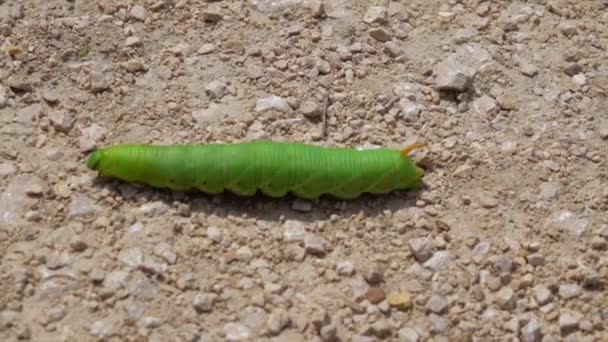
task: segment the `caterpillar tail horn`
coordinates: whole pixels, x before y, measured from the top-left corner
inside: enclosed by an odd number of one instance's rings
[[[420,143],[415,143],[405,147],[405,148],[401,150],[400,154],[402,158],[407,158],[412,151],[419,148],[423,147],[424,145]]]

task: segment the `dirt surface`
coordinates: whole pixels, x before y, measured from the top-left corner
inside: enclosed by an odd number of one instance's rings
[[[608,273],[608,167],[608,9],[606,1],[555,0],[522,2],[467,0],[439,1],[291,1],[113,0],[0,0],[0,252],[0,341],[249,341],[607,341],[608,319],[606,284]],[[376,146],[401,147],[416,141],[426,145],[412,156],[428,168],[423,190],[362,198],[353,201],[250,198],[177,193],[100,179],[84,165],[86,156],[96,148],[117,143],[191,143],[234,142],[268,138],[333,146],[367,147]]]

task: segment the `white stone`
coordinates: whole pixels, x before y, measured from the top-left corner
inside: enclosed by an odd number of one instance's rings
[[[274,95],[257,100],[255,108],[256,112],[265,112],[270,110],[274,110],[286,113],[290,113],[293,111],[286,99],[278,96]]]

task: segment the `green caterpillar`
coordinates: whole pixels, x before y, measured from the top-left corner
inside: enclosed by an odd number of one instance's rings
[[[116,145],[95,151],[88,157],[87,166],[103,175],[129,182],[136,182],[179,191],[197,189],[209,194],[219,194],[227,190],[240,196],[251,196],[260,191],[269,197],[281,197],[289,193],[305,199],[316,199],[325,194],[341,199],[353,199],[364,193],[383,194],[396,190],[415,189],[421,184],[424,171],[408,158],[409,152],[421,145],[411,145],[400,151],[386,148],[366,150],[316,146],[307,144],[262,141],[234,144],[183,145]]]

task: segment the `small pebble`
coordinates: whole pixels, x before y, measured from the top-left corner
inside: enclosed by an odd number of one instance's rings
[[[19,77],[15,76],[10,76],[6,81],[5,85],[15,90],[27,92],[30,92],[34,90],[34,88],[32,84],[29,80]]]
[[[372,336],[360,335],[356,335],[352,338],[351,342],[374,342],[375,340]]]
[[[287,220],[284,224],[283,238],[285,242],[294,242],[303,241],[307,234],[308,234],[302,222],[293,220]]]
[[[300,105],[299,109],[305,117],[314,118],[319,117],[322,113],[322,109],[321,105],[317,102],[312,100],[307,100]]]
[[[577,74],[572,77],[572,81],[576,84],[580,86],[582,86],[586,84],[587,82],[586,76],[582,73],[578,73],[580,74]]]
[[[572,236],[578,238],[585,234],[589,227],[590,223],[586,218],[581,218],[576,214],[568,210],[561,210],[551,214],[546,221],[548,228],[568,233]]]
[[[205,55],[209,54],[215,51],[217,48],[214,44],[210,43],[205,43],[207,44],[203,44],[197,51],[198,54]]]
[[[487,95],[483,95],[477,99],[473,102],[472,107],[477,113],[486,115],[495,113],[499,107],[496,101],[491,97]]]
[[[138,268],[143,264],[144,256],[143,251],[139,248],[135,247],[133,248],[129,248],[121,251],[118,256],[119,260],[127,266],[131,268]]]
[[[161,201],[155,201],[153,202],[147,202],[140,206],[139,211],[141,213],[149,217],[155,217],[160,216],[164,214],[169,210],[169,206],[165,203]]]
[[[106,275],[105,271],[102,269],[98,267],[96,267],[90,272],[89,276],[90,280],[94,282],[101,282],[105,279]]]
[[[70,131],[74,124],[74,120],[70,113],[64,110],[54,111],[49,114],[49,118],[53,127],[56,131],[66,133]]]
[[[552,294],[548,287],[540,284],[536,285],[533,289],[534,295],[537,303],[542,306],[550,302],[552,298]]]
[[[406,342],[419,342],[420,340],[420,336],[416,330],[412,328],[408,327],[404,327],[406,328],[402,328],[398,331],[398,335],[399,341]]]
[[[77,252],[77,253],[85,251],[88,247],[88,244],[81,238],[77,236],[73,236],[71,239],[70,244],[70,248],[72,252]]]
[[[69,209],[68,218],[84,217],[92,215],[100,211],[100,206],[96,205],[94,201],[85,195],[81,194],[77,194],[73,196]]]
[[[214,8],[206,8],[202,13],[202,17],[205,22],[215,23],[221,21],[223,16],[219,10],[220,9]]]
[[[328,243],[325,239],[315,234],[306,234],[304,241],[304,246],[306,253],[313,255],[321,256],[325,255],[327,251],[326,247]]]
[[[136,36],[130,36],[126,38],[125,42],[125,46],[128,47],[132,47],[141,46],[142,44],[142,39]]]
[[[420,107],[414,102],[406,98],[402,98],[399,102],[399,106],[401,110],[401,115],[406,121],[410,122],[414,122],[418,120],[420,113]]]
[[[338,263],[336,266],[336,272],[338,275],[345,276],[351,276],[354,272],[354,268],[353,264],[349,261],[345,261]]]
[[[123,67],[130,73],[136,73],[136,72],[144,70],[144,66],[143,62],[137,59],[131,59],[123,64]]]
[[[528,254],[527,259],[528,263],[533,266],[540,266],[544,264],[545,260],[545,259],[543,255],[539,253],[534,253],[529,255]]]
[[[453,256],[447,251],[438,251],[433,254],[433,256],[423,263],[424,267],[436,271],[450,267],[453,263]]]
[[[571,299],[577,297],[581,294],[581,288],[579,285],[575,284],[561,284],[559,287],[559,295],[561,298],[566,300]]]
[[[89,331],[92,336],[100,338],[105,338],[113,334],[114,330],[114,324],[108,321],[104,320],[98,320],[94,322],[93,322],[91,326]]]
[[[243,246],[236,250],[236,255],[239,260],[244,262],[248,262],[252,260],[254,256],[252,251],[250,247],[246,246]]]
[[[311,316],[310,318],[310,322],[314,328],[318,331],[323,327],[329,324],[330,322],[330,318],[328,314],[324,309],[319,309],[321,310],[314,311]]]
[[[537,67],[529,62],[525,61],[524,61],[520,63],[520,69],[521,73],[527,76],[531,77],[535,76],[538,72],[539,71],[538,67]]]
[[[281,309],[277,309],[269,316],[268,321],[268,329],[271,335],[275,336],[277,335],[291,324],[291,320],[287,311]]]
[[[164,242],[160,242],[160,243],[156,245],[154,249],[154,253],[158,256],[162,257],[166,262],[170,264],[174,264],[177,260],[177,255],[172,251],[171,247],[168,243]]]
[[[383,51],[389,56],[394,58],[398,57],[403,54],[403,50],[399,44],[393,40],[385,42]]]
[[[225,339],[228,342],[235,342],[248,340],[251,336],[251,330],[243,324],[230,322],[224,325],[224,329]]]
[[[217,243],[221,242],[223,238],[223,234],[221,230],[215,226],[209,226],[206,232],[206,236],[211,240]]]
[[[110,88],[110,84],[105,74],[100,70],[95,69],[90,72],[89,78],[89,88],[90,92],[94,93],[94,94],[103,92]]]
[[[430,311],[434,313],[439,314],[443,313],[446,308],[447,308],[447,304],[446,299],[442,297],[437,295],[432,295],[429,299],[426,304],[426,308]]]
[[[101,139],[105,136],[108,131],[105,127],[99,125],[94,123],[90,126],[81,130],[81,136],[79,139],[80,150],[83,152],[87,152],[95,149]]]
[[[303,212],[310,212],[312,209],[313,205],[311,201],[304,199],[295,199],[293,203],[292,204],[292,209],[296,211]]]
[[[570,62],[564,67],[564,71],[567,75],[572,76],[573,76],[582,72],[583,71],[583,67],[579,64],[575,62]]]
[[[364,15],[363,20],[364,22],[369,24],[374,23],[382,23],[386,21],[387,12],[386,7],[382,6],[370,6]]]
[[[511,110],[515,109],[516,105],[516,100],[513,96],[505,94],[502,94],[496,97],[496,99],[498,104],[501,109],[506,110]]]
[[[271,97],[262,98],[256,101],[255,112],[265,112],[270,110],[274,110],[285,113],[290,113],[293,111],[286,99],[281,97],[275,96],[269,96]]]
[[[436,70],[436,85],[439,90],[450,91],[465,92],[472,84],[472,73],[469,67],[456,60],[456,58],[451,57],[446,60],[438,64]]]
[[[366,296],[369,301],[373,304],[378,304],[383,301],[386,297],[385,293],[383,289],[379,287],[370,287],[367,292]]]
[[[516,298],[515,293],[512,288],[506,287],[501,288],[496,295],[496,302],[500,308],[507,310],[511,310],[515,308],[516,302]]]
[[[371,285],[376,285],[380,283],[384,280],[384,275],[383,271],[379,265],[375,263],[373,263],[364,268],[363,276],[366,281]]]
[[[489,193],[484,191],[479,194],[479,199],[480,205],[484,208],[489,209],[497,207],[499,203],[497,199],[492,195]]]
[[[579,329],[579,324],[583,316],[578,312],[565,310],[560,312],[559,317],[559,322],[560,332],[563,334],[569,334]]]
[[[47,324],[59,321],[63,319],[67,314],[68,313],[67,308],[67,306],[63,304],[60,304],[48,310],[46,313],[45,323]]]
[[[149,329],[154,329],[160,326],[162,322],[159,318],[150,316],[145,316],[140,319],[137,323],[138,326],[142,328]]]
[[[177,56],[186,57],[190,56],[193,52],[193,49],[191,45],[187,43],[183,42],[179,43],[170,50]]]
[[[431,322],[431,331],[436,334],[441,334],[445,332],[448,328],[449,326],[449,321],[445,318],[439,315],[432,313],[428,315]]]
[[[559,193],[559,187],[557,184],[549,182],[542,182],[540,188],[540,193],[539,198],[542,200],[547,201],[552,200],[558,197]]]
[[[410,294],[406,292],[400,292],[396,293],[392,293],[388,295],[387,299],[390,306],[395,308],[399,310],[406,310],[412,307],[412,299]]]
[[[322,340],[322,341],[327,342],[335,342],[335,341],[337,337],[337,327],[335,324],[331,323],[329,324],[324,326],[320,329],[320,333],[319,334]]]
[[[383,339],[388,337],[391,333],[392,328],[388,321],[383,319],[380,320],[375,322],[371,327],[371,329],[374,335],[379,338]]]
[[[131,18],[132,18],[142,22],[146,20],[148,16],[148,13],[144,7],[140,5],[134,5],[129,12],[130,19]]]
[[[214,80],[210,82],[205,86],[205,91],[208,96],[212,99],[220,99],[226,95],[227,91],[227,86],[225,82],[218,80]]]
[[[432,256],[433,252],[433,240],[427,237],[411,239],[408,242],[408,244],[410,249],[414,255],[417,261],[421,262],[425,262]]]
[[[391,33],[386,30],[382,28],[374,28],[369,31],[370,36],[378,41],[382,42],[386,42],[391,40],[394,37]]]
[[[600,275],[597,271],[590,267],[583,267],[581,271],[581,274],[583,278],[583,285],[588,288],[592,288],[597,286],[600,284],[601,280],[602,277]]]
[[[199,293],[194,297],[193,304],[196,311],[200,313],[207,313],[212,311],[217,297],[217,295],[212,293]]]
[[[538,320],[533,318],[521,329],[521,334],[523,342],[537,342],[541,341],[542,333],[542,328]]]
[[[565,36],[570,38],[570,37],[574,36],[577,32],[577,25],[575,21],[573,20],[562,20],[558,26],[558,28]]]
[[[589,320],[584,319],[579,322],[579,328],[582,332],[583,331],[590,333],[595,329],[594,324]]]
[[[8,162],[4,162],[0,163],[0,178],[5,178],[12,175],[16,172],[16,168],[15,167],[12,163]]]

